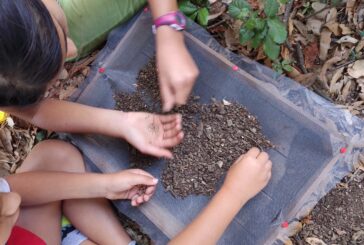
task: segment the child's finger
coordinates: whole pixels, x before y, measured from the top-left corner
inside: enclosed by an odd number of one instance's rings
[[[254,147],[250,149],[245,155],[255,157],[253,158],[257,158],[260,153],[260,150],[258,148]]]
[[[261,163],[265,163],[269,160],[269,156],[266,152],[262,152],[258,155],[257,160]]]
[[[149,177],[154,178],[154,176],[147,172],[141,169],[127,169],[129,170],[125,170],[131,173],[136,174],[144,175]]]
[[[164,131],[170,130],[177,127],[178,124],[174,121],[170,123],[163,124],[163,127]]]
[[[179,132],[175,137],[169,138],[164,139],[160,144],[161,147],[166,148],[170,148],[175,146],[179,144],[182,140],[184,136],[184,133],[183,132]]]
[[[156,178],[141,174],[132,174],[134,175],[130,180],[129,184],[133,186],[140,185],[144,185],[148,186],[155,185],[158,183],[158,179],[156,179]]]
[[[143,151],[143,153],[152,155],[158,157],[165,157],[171,159],[173,158],[173,156],[171,152],[169,150],[161,148],[157,146],[152,145],[148,145]]]
[[[175,127],[175,128],[165,131],[164,131],[163,135],[163,139],[173,138],[174,137],[180,133],[181,132],[181,128]]]
[[[179,114],[172,114],[168,115],[160,115],[160,119],[163,124],[167,123],[174,122],[180,123],[182,119],[181,115]]]

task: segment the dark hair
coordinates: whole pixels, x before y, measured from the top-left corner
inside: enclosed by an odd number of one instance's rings
[[[48,10],[41,0],[0,0],[0,106],[23,106],[35,103],[43,97],[48,83],[57,75],[62,66],[62,51],[60,41],[56,27]]]

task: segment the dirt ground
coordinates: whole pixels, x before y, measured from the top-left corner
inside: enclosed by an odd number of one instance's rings
[[[340,245],[353,244],[364,244],[364,171],[358,170],[355,174],[345,177],[340,184],[323,198],[320,201],[313,210],[310,216],[307,217],[302,221],[304,225],[302,231],[292,239],[296,245],[307,244],[312,244],[312,238],[320,239],[323,243],[316,243],[323,245],[324,243],[329,244],[336,244]]]
[[[362,12],[362,1],[348,0],[346,6],[334,6],[326,4],[321,12],[314,19],[315,23],[323,24],[327,28],[321,28],[319,35],[315,34],[314,26],[307,24],[308,16],[313,15],[314,2],[335,2],[333,1],[308,1],[294,0],[290,11],[286,11],[285,8],[280,9],[280,17],[286,13],[291,16],[286,22],[289,28],[288,42],[282,45],[281,58],[292,60],[293,71],[287,75],[331,101],[344,105],[355,115],[364,116],[364,79],[357,74],[363,72],[362,51],[364,44],[364,40],[362,36],[363,22],[353,25],[353,21],[347,21]],[[299,244],[319,245],[328,244],[364,244],[364,173],[361,169],[343,179],[341,183],[320,200],[309,216],[302,220],[303,228],[299,233],[292,238],[292,244]],[[16,122],[14,129],[8,125],[3,125],[0,131],[4,133],[0,140],[3,146],[11,144],[13,148],[10,152],[3,147],[0,152],[0,171],[1,175],[12,173],[25,157],[35,142],[49,137],[50,132],[39,130],[31,126]],[[232,2],[227,0],[219,0],[211,9],[215,8],[215,19],[210,20],[207,30],[225,46],[235,52],[259,61],[271,67],[272,63],[262,54],[261,49],[253,50],[246,46],[240,45],[235,31],[236,27],[226,12],[227,8],[225,3]],[[94,60],[95,54],[77,63],[67,65],[68,73],[63,74],[62,82],[56,83],[46,96],[66,99],[85,78],[89,71],[89,64]],[[331,85],[328,91],[324,91],[316,87],[317,77],[322,78]],[[337,50],[341,50],[343,58],[335,64],[333,59]],[[349,39],[352,43],[340,43],[340,39],[349,35],[357,40]],[[319,15],[325,14],[326,18],[330,11],[331,23],[326,23]],[[330,47],[324,52],[319,52],[320,45],[325,45]],[[143,240],[148,244],[148,239],[136,234],[135,236]],[[336,32],[332,34],[331,38],[327,38],[328,30]],[[318,54],[328,56],[321,60]],[[21,145],[18,139],[27,139]],[[253,5],[259,1],[249,0]],[[336,14],[332,12],[332,8],[337,8]],[[326,38],[320,38],[324,32]],[[258,3],[254,9],[260,8]],[[321,72],[325,64],[325,72]],[[133,234],[133,228],[128,232]],[[6,127],[10,133],[4,131]]]

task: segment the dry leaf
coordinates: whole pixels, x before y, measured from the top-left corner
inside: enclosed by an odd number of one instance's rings
[[[347,19],[349,23],[351,23],[353,19],[353,11],[354,11],[353,9],[355,5],[356,0],[347,0],[346,6],[346,10],[345,10],[348,17],[348,19]]]
[[[318,46],[317,42],[312,42],[305,46],[304,48],[304,52],[303,50],[304,56],[304,64],[307,69],[314,67],[315,61],[319,52],[318,47]]]
[[[342,60],[342,56],[334,56],[334,57],[326,61],[323,66],[320,73],[319,78],[322,83],[323,87],[328,90],[329,90],[326,74],[328,69],[333,65],[338,62]]]
[[[338,80],[342,77],[344,69],[344,67],[343,67],[339,69],[335,71],[335,72],[331,80],[330,81],[329,85],[330,89],[330,93],[333,94],[331,93],[336,93],[341,90],[343,83],[340,87],[339,90],[336,90],[337,89],[337,86],[335,86]],[[334,88],[335,88],[336,88],[335,91]]]
[[[347,81],[344,87],[341,92],[341,95],[339,95],[339,99],[342,101],[346,102],[350,92],[351,87],[353,83],[353,82],[354,81],[351,80]]]
[[[328,245],[325,242],[318,238],[314,237],[309,237],[304,240],[310,245]]]
[[[326,7],[328,5],[318,2],[313,2],[311,6],[314,10],[316,12],[320,11]],[[328,13],[329,13],[329,9],[325,10],[317,14],[316,13],[316,18],[323,20],[325,20]]]
[[[344,24],[339,24],[339,27],[341,31],[341,34],[344,35],[352,34],[352,30]]]
[[[304,25],[301,21],[295,20],[293,20],[293,23],[295,27],[296,27],[300,34],[301,34],[305,37],[307,36],[308,32],[306,25]]]
[[[316,35],[320,35],[321,28],[323,24],[324,23],[320,20],[313,18],[311,18],[307,20],[307,24],[306,25],[308,30],[315,34]]]
[[[5,127],[0,129],[0,139],[2,143],[2,146],[4,146],[4,151],[5,149],[8,153],[12,153],[13,152],[12,139],[11,133],[9,129]]]
[[[294,28],[293,21],[291,17],[288,19],[288,36],[291,36],[293,32]]]
[[[301,84],[306,87],[310,87],[311,86],[316,82],[317,74],[315,73],[308,73],[306,74],[301,74],[295,77],[294,79]]]
[[[364,38],[362,38],[357,45],[355,49],[355,50],[357,53],[361,51],[364,47]]]
[[[237,49],[237,45],[241,42],[239,42],[239,37],[237,33],[239,33],[240,32],[235,32],[232,28],[228,28],[224,33],[225,42],[228,49],[232,50],[236,50]]]
[[[359,41],[355,38],[352,37],[348,35],[346,36],[341,37],[339,40],[335,41],[340,44],[343,43],[350,43],[355,44]]]
[[[325,23],[325,27],[327,27],[330,31],[334,33],[335,36],[339,36],[340,34],[339,28],[339,24],[336,22],[330,22],[326,24]]]
[[[320,51],[319,58],[323,61],[327,59],[328,50],[330,49],[331,39],[331,31],[325,28],[321,31],[320,44]]]
[[[63,69],[59,75],[58,79],[61,80],[66,80],[67,79],[69,75],[66,69]]]
[[[364,230],[360,230],[356,232],[355,232],[352,237],[352,241],[356,242],[358,240],[364,240]]]
[[[336,22],[337,16],[337,12],[336,8],[331,8],[328,13],[326,17],[326,23],[332,22]]]
[[[364,60],[359,60],[355,62],[352,67],[348,68],[348,73],[351,77],[355,78],[359,78],[364,76]]]

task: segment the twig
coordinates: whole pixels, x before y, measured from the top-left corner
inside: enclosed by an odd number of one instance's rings
[[[345,4],[346,6],[346,2],[345,2],[343,3],[342,3],[336,6],[334,5],[329,5],[316,12],[309,15],[304,18],[304,20],[306,20],[317,15],[317,14],[321,13],[326,10],[334,7],[344,7]]]
[[[223,19],[207,27],[208,31],[209,30],[222,24],[227,20],[225,19]]]
[[[286,5],[285,11],[283,19],[283,23],[287,26],[288,24],[288,20],[290,16],[291,11],[293,6],[294,0],[289,0],[289,1]]]
[[[298,59],[298,63],[299,67],[304,74],[307,74],[308,73],[306,67],[304,65],[304,56],[302,50],[302,48],[299,42],[297,42],[295,48],[296,46],[296,54]]]

